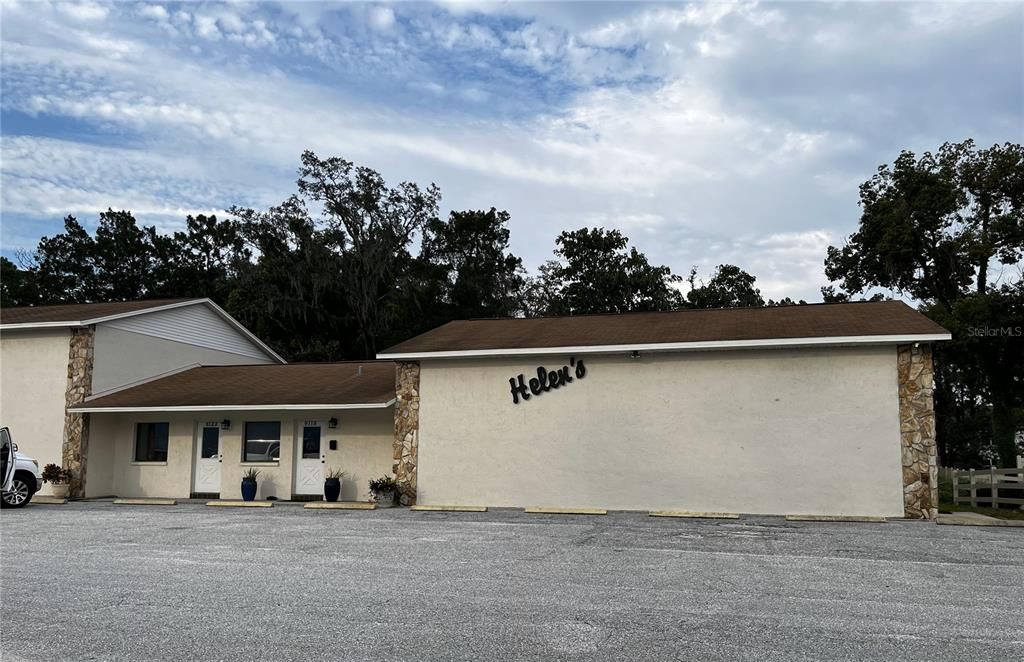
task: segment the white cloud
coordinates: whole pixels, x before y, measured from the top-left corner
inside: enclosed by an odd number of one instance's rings
[[[395,24],[395,15],[392,9],[386,6],[375,6],[370,9],[368,16],[369,22],[371,26],[378,30],[388,30]]]
[[[56,5],[60,12],[77,21],[101,21],[106,18],[109,12],[108,8],[93,2],[81,2],[77,3],[60,3]]]
[[[208,40],[216,40],[221,37],[221,33],[217,25],[217,19],[212,16],[196,14],[194,20],[196,33],[201,37]]]
[[[156,4],[145,4],[140,7],[138,11],[139,15],[148,18],[158,21],[164,21],[168,20],[170,15],[162,5]]]
[[[246,27],[246,22],[236,14],[229,11],[222,11],[218,13],[217,21],[226,32],[235,33],[241,33],[245,31]]]
[[[97,214],[110,208],[131,210],[143,223],[155,225],[163,231],[181,229],[186,214],[223,214],[223,208],[234,204],[266,204],[277,198],[258,189],[258,182],[233,182],[224,178],[217,165],[183,155],[156,154],[139,150],[83,145],[69,141],[21,136],[3,138],[0,144],[5,155],[0,202],[4,214],[44,218],[60,218],[71,213],[87,224],[93,223]],[[5,251],[34,248],[35,241],[26,241],[26,233],[4,225],[3,245]]]
[[[195,3],[180,7],[111,5],[104,22],[88,25],[53,8],[4,10],[4,110],[26,112],[39,135],[3,138],[2,201],[5,218],[53,219],[70,212],[92,215],[108,206],[133,208],[142,220],[172,227],[188,214],[236,204],[268,205],[294,191],[294,170],[302,149],[343,156],[377,169],[390,180],[438,181],[450,208],[507,208],[512,214],[512,247],[533,267],[549,257],[558,231],[592,225],[621,228],[651,260],[684,274],[696,263],[705,275],[718,263],[734,263],[755,274],[765,296],[816,299],[825,248],[856,226],[856,185],[913,139],[933,148],[965,126],[942,113],[910,132],[892,126],[928,103],[969,112],[979,140],[997,141],[995,117],[1007,110],[975,90],[953,97],[935,91],[944,82],[978,79],[930,65],[929,53],[951,47],[948,31],[925,48],[909,33],[903,48],[916,56],[920,69],[878,54],[877,41],[912,24],[911,12],[889,12],[900,23],[873,29],[865,8],[712,3],[658,8],[625,4],[460,6],[450,11],[410,4],[360,6],[289,3],[272,10],[264,5]],[[997,60],[983,68],[990,80],[1019,80],[1020,65]],[[89,143],[45,138],[52,126],[70,119]],[[4,247],[29,235],[24,224],[5,221]],[[834,49],[817,46],[815,35],[830,35]]]

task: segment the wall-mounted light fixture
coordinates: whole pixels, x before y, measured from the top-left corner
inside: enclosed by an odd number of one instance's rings
[[[640,352],[636,350],[633,350],[630,355],[630,358],[635,359],[639,359],[640,357]]]
[[[328,428],[333,429],[337,428],[338,423],[338,419],[334,417],[331,417],[328,422]]]
[[[229,419],[223,419],[220,424],[221,429],[224,430],[229,430],[231,426],[231,420]]]

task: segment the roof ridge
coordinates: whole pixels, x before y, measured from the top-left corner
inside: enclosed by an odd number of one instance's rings
[[[735,311],[762,311],[797,307],[802,308],[832,306],[844,306],[866,304],[887,304],[898,303],[913,308],[909,304],[901,299],[888,299],[880,301],[872,301],[866,300],[838,302],[820,302],[797,304],[789,304],[782,306],[754,306],[703,308],[679,308],[668,310],[657,310],[592,313],[557,315],[544,315],[532,317],[482,317],[451,320],[440,326],[459,322],[536,320],[541,319],[560,319],[590,317],[616,317],[626,315],[666,314]]]

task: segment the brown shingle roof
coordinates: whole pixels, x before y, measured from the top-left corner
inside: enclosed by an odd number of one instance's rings
[[[490,319],[454,321],[391,347],[379,354],[380,358],[436,352],[462,352],[488,350],[511,350],[568,347],[607,346],[810,338],[827,338],[857,336],[907,336],[948,333],[945,329],[901,301],[783,306],[778,307],[671,311],[561,317]]]
[[[308,364],[217,366],[198,367],[86,401],[82,409],[105,408],[180,408],[217,406],[232,407],[283,405],[385,405],[395,398],[395,363],[388,361],[367,361]]]
[[[0,325],[56,323],[74,323],[140,311],[192,300],[201,301],[202,299],[177,298],[179,299],[150,300],[104,303],[73,304],[4,308],[0,310]]]

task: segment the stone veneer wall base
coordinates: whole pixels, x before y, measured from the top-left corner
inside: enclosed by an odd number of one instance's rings
[[[933,366],[931,345],[898,345],[897,352],[899,409],[902,455],[902,464],[904,503],[904,517],[917,519],[936,519],[938,511],[938,477],[933,390]]]
[[[72,328],[69,346],[68,377],[65,398],[67,408],[81,404],[91,393],[94,351],[95,327]],[[62,454],[63,468],[70,470],[72,474],[69,492],[70,496],[78,498],[84,497],[85,489],[89,432],[89,414],[66,413],[63,433]]]
[[[418,362],[399,362],[396,373],[395,434],[393,444],[393,470],[398,487],[400,504],[410,506],[416,504],[419,415],[420,394],[420,366]]]

